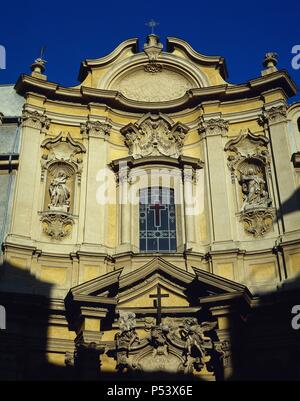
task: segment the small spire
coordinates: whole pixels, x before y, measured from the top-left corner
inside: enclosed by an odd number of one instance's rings
[[[263,65],[265,68],[266,69],[262,71],[262,75],[266,75],[271,73],[277,71],[277,67],[276,66],[278,62],[278,54],[274,52],[269,52],[267,53],[266,53],[264,58],[263,61]]]
[[[30,67],[32,72],[31,75],[37,78],[43,79],[45,80],[47,79],[46,75],[43,75],[43,74],[45,70],[45,65],[47,61],[43,59],[44,55],[44,51],[45,49],[46,48],[42,47],[40,53],[40,57],[38,57]]]

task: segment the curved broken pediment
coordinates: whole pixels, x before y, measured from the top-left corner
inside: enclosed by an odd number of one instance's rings
[[[211,85],[209,68],[214,70],[215,78],[221,84],[225,83],[222,72],[223,59],[219,57],[204,56],[196,52],[184,41],[169,39],[167,51],[163,51],[163,45],[159,40],[158,36],[152,34],[147,36],[147,41],[144,45],[143,52],[138,52],[134,42],[125,43],[117,48],[110,56],[95,60],[87,60],[81,70],[92,75],[92,80],[87,79],[84,85],[95,85],[97,89],[116,91],[130,100],[142,102],[159,102],[170,101],[181,98],[191,89],[207,87]],[[174,47],[169,47],[172,42]],[[106,68],[109,63],[111,68]],[[221,71],[216,72],[217,68]]]

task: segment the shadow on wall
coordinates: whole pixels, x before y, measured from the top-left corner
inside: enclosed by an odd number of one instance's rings
[[[40,281],[31,275],[28,271],[9,264],[0,265],[0,304],[4,306],[6,310],[6,330],[0,330],[0,380],[41,380],[45,379],[52,380],[67,379],[71,376],[66,368],[49,363],[47,359],[47,326],[51,310],[49,303],[49,298],[51,291],[51,284]],[[34,295],[38,293],[38,292],[45,295]]]
[[[144,374],[135,372],[123,374],[100,372],[98,358],[91,358],[92,350],[84,349],[79,359],[79,365],[62,367],[51,363],[46,359],[49,348],[47,341],[47,327],[49,318],[52,313],[49,298],[51,291],[51,284],[42,282],[34,277],[27,271],[11,265],[0,266],[0,304],[6,307],[7,321],[6,330],[0,330],[0,380],[119,380],[149,380],[154,381],[195,380],[194,376],[173,374],[162,372]],[[232,362],[233,374],[226,380],[300,380],[300,358],[299,331],[292,329],[291,322],[293,316],[291,312],[293,306],[300,302],[300,278],[287,282],[279,291],[266,294],[258,299],[255,307],[247,311],[239,309],[239,298],[232,307],[230,339],[232,350]],[[217,380],[223,380],[219,362],[213,361],[217,367]],[[37,295],[37,289],[43,290],[43,296]],[[84,363],[85,359],[89,361],[88,367]],[[6,290],[2,289],[4,281]],[[60,353],[66,354],[63,348]]]
[[[299,211],[300,207],[300,188],[294,191],[294,192],[287,200],[283,202],[281,208],[281,212],[283,215],[284,216],[288,214],[292,213],[296,211]],[[275,220],[276,221],[278,221],[278,215]]]
[[[295,330],[292,326],[292,320],[295,315],[291,313],[294,305],[300,304],[300,277],[285,282],[285,284],[277,291],[266,293],[255,300],[255,306],[250,310],[242,315],[242,317],[239,321],[232,316],[230,337],[232,345],[232,359],[233,373],[228,380],[270,380],[274,381],[287,380],[300,380],[300,351],[299,340],[300,330]],[[298,320],[300,324],[300,316]]]

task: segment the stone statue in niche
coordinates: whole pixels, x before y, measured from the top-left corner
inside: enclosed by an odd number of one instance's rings
[[[266,189],[266,182],[263,177],[256,173],[255,172],[254,168],[250,167],[248,170],[247,174],[241,174],[241,180],[242,190],[244,197],[244,202],[242,206],[243,211],[254,208],[265,208],[269,207],[271,203],[271,198],[270,200],[268,192]]]
[[[68,177],[64,171],[60,170],[57,174],[55,178],[51,182],[49,188],[50,199],[50,203],[48,206],[50,210],[52,210],[68,212],[70,207],[70,192],[66,184]]]

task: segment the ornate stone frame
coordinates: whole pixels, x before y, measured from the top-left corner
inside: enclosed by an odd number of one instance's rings
[[[264,235],[272,229],[275,210],[271,205],[272,199],[274,199],[272,192],[271,173],[270,166],[271,158],[269,154],[268,147],[269,139],[262,135],[255,135],[248,129],[241,131],[238,137],[228,141],[224,149],[228,155],[228,167],[231,173],[231,178],[234,188],[237,210],[236,214],[243,225],[246,233],[255,237],[260,237]],[[270,201],[268,205],[256,206],[244,210],[240,202],[241,187],[240,181],[243,171],[247,166],[256,165],[259,170],[261,170],[266,182],[266,186]]]
[[[157,156],[167,156],[177,158],[182,154],[182,149],[185,137],[188,131],[188,127],[180,122],[174,123],[174,121],[168,116],[159,112],[158,114],[148,113],[141,117],[137,122],[128,124],[120,130],[125,139],[125,143],[129,149],[129,154],[135,158],[139,158],[156,155]]]
[[[154,171],[163,172],[162,176],[171,173],[174,179],[170,179],[170,185],[162,185],[174,189],[174,180],[179,180],[179,190],[175,192],[176,216],[177,246],[177,252],[183,252],[187,244],[186,219],[184,199],[184,182],[190,184],[193,191],[193,185],[197,185],[197,170],[203,168],[204,163],[198,159],[182,156],[177,159],[161,156],[156,156],[137,159],[129,157],[113,161],[110,166],[116,174],[117,188],[117,195],[120,200],[123,185],[134,185],[136,177],[140,177],[143,173],[146,178],[137,189],[148,188],[150,182],[149,177]],[[136,204],[126,205],[119,205],[120,210],[118,214],[119,218],[118,225],[118,244],[117,253],[128,251],[139,253],[139,231],[135,228],[139,226],[139,214],[138,210],[139,206],[138,201]],[[130,249],[122,244],[121,220],[124,213],[130,213],[132,225],[131,223],[130,243],[133,245]],[[176,198],[180,195],[181,199]]]
[[[67,237],[71,234],[72,228],[78,213],[78,188],[81,182],[82,164],[82,156],[87,151],[81,143],[74,140],[69,133],[61,133],[54,138],[48,138],[43,141],[41,145],[42,150],[41,165],[41,178],[43,193],[40,215],[44,233],[51,237],[52,239],[57,240]],[[58,165],[66,171],[68,177],[74,177],[73,188],[73,203],[70,211],[60,210],[46,210],[45,201],[47,186],[47,180],[45,178],[51,171],[57,169]]]

